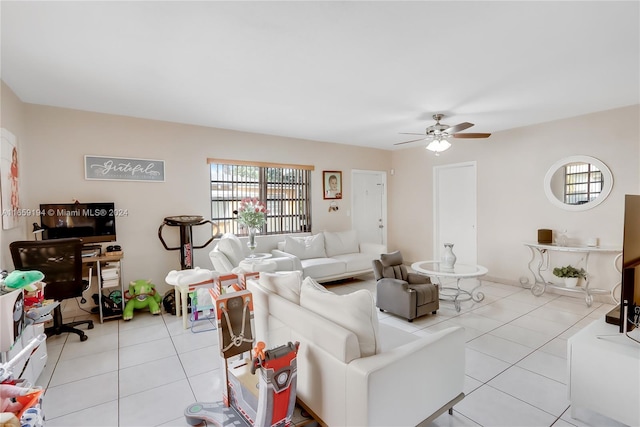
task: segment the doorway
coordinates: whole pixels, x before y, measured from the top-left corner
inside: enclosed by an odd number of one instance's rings
[[[439,259],[444,248],[444,243],[454,243],[453,251],[457,257],[457,262],[468,264],[477,264],[477,167],[476,162],[461,163],[434,167],[434,259]]]
[[[352,185],[351,198],[352,214],[351,218],[352,228],[357,232],[360,242],[387,244],[387,213],[386,180],[386,172],[382,171],[352,170],[351,177]]]

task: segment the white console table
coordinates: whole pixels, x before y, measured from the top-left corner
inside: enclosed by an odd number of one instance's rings
[[[610,294],[615,302],[614,292],[619,283],[610,291],[602,289],[592,288],[589,287],[589,269],[588,267],[589,255],[593,253],[602,253],[617,254],[613,262],[616,270],[620,272],[617,266],[617,261],[621,254],[621,249],[611,247],[569,246],[561,246],[553,244],[523,243],[531,250],[531,258],[527,266],[535,278],[534,283],[531,287],[532,294],[536,296],[540,296],[546,291],[546,287],[550,287],[567,291],[584,293],[587,306],[591,306],[594,294]],[[542,272],[549,269],[549,264],[550,252],[562,252],[575,253],[584,255],[584,269],[587,273],[585,280],[584,286],[570,288],[550,282],[543,277]]]
[[[586,408],[630,426],[640,426],[640,344],[618,333],[618,326],[608,324],[602,318],[595,321],[568,339],[568,364],[569,372],[568,395],[571,405],[571,417],[577,419],[579,408]],[[631,332],[637,339],[640,335],[636,330]]]

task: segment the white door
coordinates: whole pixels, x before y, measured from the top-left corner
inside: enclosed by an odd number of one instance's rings
[[[468,264],[477,264],[477,232],[476,228],[477,205],[476,162],[464,163],[434,167],[434,258],[439,260],[444,248],[444,243],[454,243],[453,251],[457,258],[457,262]]]
[[[387,240],[386,231],[387,218],[386,205],[386,172],[358,170],[353,170],[351,178],[352,184],[351,200],[352,212],[352,229],[357,231],[360,242],[386,244]]]

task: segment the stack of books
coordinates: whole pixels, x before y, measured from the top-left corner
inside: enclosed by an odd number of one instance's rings
[[[107,264],[106,266],[101,269],[102,283],[103,288],[115,287],[119,287],[119,269],[117,265],[111,265]]]

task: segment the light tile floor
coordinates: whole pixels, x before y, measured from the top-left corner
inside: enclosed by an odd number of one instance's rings
[[[421,336],[452,325],[462,325],[467,333],[465,398],[455,406],[453,415],[443,414],[432,424],[439,427],[452,426],[622,426],[614,421],[585,410],[579,412],[580,420],[571,418],[567,396],[567,338],[593,321],[601,319],[614,306],[596,302],[589,308],[581,298],[548,293],[536,298],[527,289],[485,281],[481,289],[486,298],[480,303],[464,302],[460,313],[455,311],[452,303],[443,301],[437,315],[418,318],[413,323],[379,311],[380,320]],[[81,343],[76,335],[62,335],[47,339],[49,361],[37,384],[46,388],[43,406],[49,426],[185,426],[184,408],[195,401],[218,401],[221,395],[220,367],[216,331],[196,333],[183,329],[181,319],[169,314],[155,316],[138,311],[132,321],[111,320],[87,332],[89,339]],[[375,290],[375,281],[366,277],[327,287],[341,295],[359,289]],[[475,280],[461,285],[470,289],[476,286]]]

